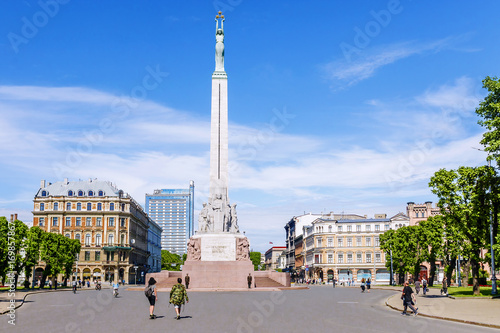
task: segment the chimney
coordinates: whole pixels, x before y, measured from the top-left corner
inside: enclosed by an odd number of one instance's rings
[[[46,181],[45,180],[41,180],[41,185],[40,186],[41,188],[45,188],[46,186]]]
[[[68,178],[64,178],[64,185],[68,185],[69,181],[68,183]]]
[[[14,221],[18,219],[18,214],[16,214],[18,213],[14,214]]]
[[[10,221],[11,222],[13,222],[14,221],[13,216],[15,215],[11,214]]]

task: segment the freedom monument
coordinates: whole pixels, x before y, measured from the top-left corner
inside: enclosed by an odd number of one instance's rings
[[[184,264],[181,272],[162,271],[161,273],[151,273],[146,277],[153,276],[157,280],[160,287],[166,287],[178,277],[184,278],[188,273],[190,278],[190,288],[248,288],[247,280],[248,276],[252,276],[252,289],[255,285],[255,278],[269,278],[284,286],[290,286],[290,280],[288,274],[275,272],[254,272],[254,267],[250,259],[250,245],[248,239],[240,233],[235,203],[231,205],[228,194],[228,102],[227,87],[228,79],[224,67],[224,17],[220,11],[215,19],[216,23],[215,70],[212,75],[211,118],[211,127],[209,189],[209,196],[207,202],[203,204],[198,221],[198,231],[189,239],[187,249],[187,259]]]

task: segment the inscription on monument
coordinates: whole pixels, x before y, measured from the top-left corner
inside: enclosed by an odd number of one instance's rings
[[[201,240],[201,254],[202,252],[201,261],[234,261],[236,257],[236,243],[234,237],[202,237]]]

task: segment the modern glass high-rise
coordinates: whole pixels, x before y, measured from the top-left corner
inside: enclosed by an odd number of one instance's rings
[[[162,229],[161,240],[161,244],[162,250],[167,250],[182,256],[182,254],[187,253],[187,240],[194,234],[194,181],[190,181],[190,185],[188,189],[161,189],[154,190],[153,194],[146,194],[146,210],[150,218],[154,220]]]

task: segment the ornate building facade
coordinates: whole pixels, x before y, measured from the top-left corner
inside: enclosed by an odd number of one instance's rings
[[[123,281],[133,283],[143,282],[145,274],[148,270],[148,229],[150,224],[154,223],[147,215],[139,204],[130,196],[117,188],[109,182],[92,179],[85,181],[69,182],[66,178],[63,182],[49,183],[42,179],[40,188],[34,198],[33,225],[39,227],[48,232],[60,233],[69,238],[80,240],[82,245],[74,269],[74,276],[80,279],[100,279],[104,281]],[[41,275],[45,265],[41,261],[36,268],[36,275]],[[60,282],[63,277],[57,277]]]
[[[374,282],[383,283],[389,283],[390,274],[386,267],[386,261],[391,259],[380,248],[379,240],[381,234],[388,230],[398,228],[409,225],[409,219],[404,213],[400,213],[388,219],[385,214],[377,214],[374,218],[340,219],[325,217],[316,219],[308,226],[303,226],[303,253],[306,278],[316,279],[320,278],[325,282],[330,281],[334,278],[339,282],[351,280],[358,281],[369,278]]]

